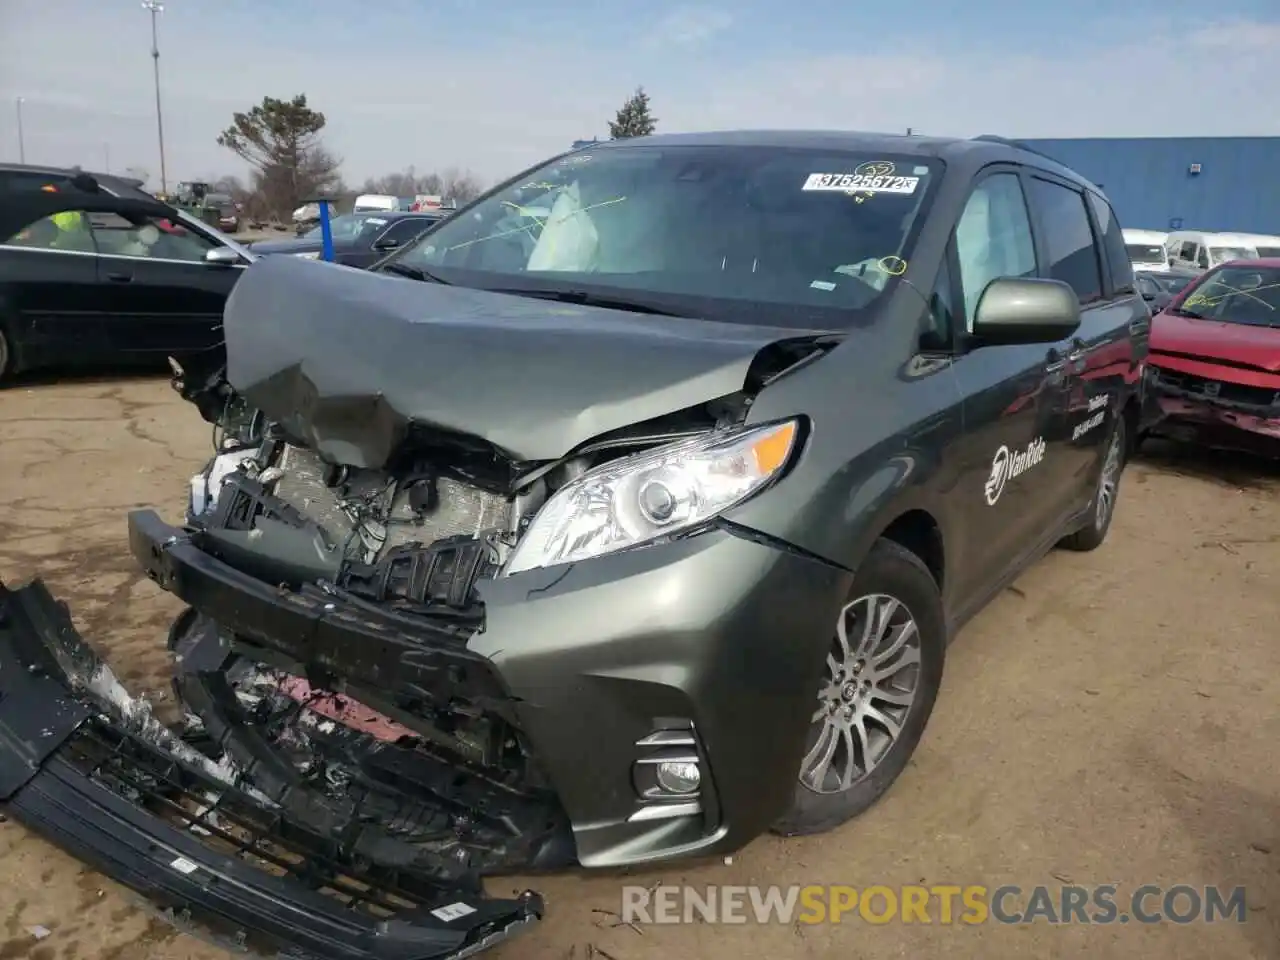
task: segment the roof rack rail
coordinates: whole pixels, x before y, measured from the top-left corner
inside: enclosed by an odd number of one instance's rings
[[[1052,157],[1042,151],[1031,146],[1021,141],[996,135],[988,134],[972,137],[973,141],[999,144],[1026,151],[1048,159],[1057,161]]]

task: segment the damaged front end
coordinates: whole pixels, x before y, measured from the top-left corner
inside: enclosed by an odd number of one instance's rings
[[[1209,360],[1188,358],[1163,364],[1152,358],[1148,393],[1157,408],[1157,417],[1151,432],[1171,439],[1219,448],[1245,451],[1270,456],[1280,456],[1280,376],[1268,371],[1224,366]]]
[[[39,584],[5,593],[0,652],[0,798],[21,820],[126,885],[236,941],[290,949],[289,957],[419,959],[467,956],[540,918],[540,898],[486,899],[483,878],[573,865],[621,866],[738,847],[767,827],[791,794],[791,776],[760,778],[760,769],[793,769],[810,713],[808,662],[775,643],[775,633],[822,639],[843,586],[841,570],[721,523],[720,512],[771,486],[795,459],[810,429],[805,417],[750,425],[749,411],[764,386],[813,362],[840,339],[828,334],[625,314],[322,269],[298,284],[289,258],[267,258],[240,281],[226,311],[227,365],[174,364],[174,386],[214,428],[215,455],[190,482],[185,522],[173,526],[148,509],[128,515],[130,550],[150,579],[188,605],[168,637],[184,723],[171,731],[124,691]],[[717,593],[654,606],[690,582],[717,583]],[[773,596],[813,596],[776,610]]]
[[[438,799],[426,788],[412,804],[384,781],[405,775],[365,767],[389,758],[370,748],[353,762],[351,746],[324,720],[308,720],[295,695],[293,723],[337,742],[310,752],[327,759],[319,777],[289,763],[280,749],[289,723],[272,727],[243,721],[254,705],[201,671],[186,671],[177,681],[209,714],[181,736],[159,723],[145,701],[132,698],[76,632],[65,609],[37,582],[16,591],[0,587],[0,806],[19,822],[155,903],[177,924],[231,948],[294,958],[381,958],[400,960],[468,957],[539,919],[543,905],[534,893],[512,900],[485,899],[477,874],[456,856],[457,811],[468,806],[458,795]],[[196,640],[201,627],[188,616],[187,645],[197,663],[209,663]],[[219,720],[242,723],[252,736],[235,736]]]

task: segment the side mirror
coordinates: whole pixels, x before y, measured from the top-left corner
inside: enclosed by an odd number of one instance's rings
[[[219,246],[212,249],[207,252],[204,259],[206,263],[219,266],[232,266],[242,264],[242,259],[239,253],[228,247],[223,247]]]
[[[998,278],[988,284],[978,302],[973,321],[973,337],[982,345],[1056,343],[1076,332],[1080,324],[1080,310],[1078,296],[1070,286],[1062,281],[1046,279]]]
[[[373,249],[380,251],[388,251],[396,249],[401,245],[400,241],[393,238],[387,238],[376,241],[373,245]]]

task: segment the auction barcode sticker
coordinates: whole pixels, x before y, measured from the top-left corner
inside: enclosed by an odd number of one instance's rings
[[[805,191],[818,191],[856,193],[884,193],[909,195],[915,192],[920,182],[920,177],[864,174],[811,173],[801,188]]]
[[[431,914],[443,922],[450,922],[476,912],[475,908],[463,902],[456,902],[445,906],[431,910]]]

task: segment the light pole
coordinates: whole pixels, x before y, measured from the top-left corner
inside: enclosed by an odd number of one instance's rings
[[[155,84],[156,114],[159,149],[161,184],[161,193],[167,196],[167,183],[160,90],[159,57],[157,34],[157,15],[164,10],[164,6],[161,0],[142,0],[142,7],[150,12],[151,19],[152,49]]]
[[[25,97],[20,96],[15,98],[16,111],[17,117],[17,128],[19,151],[19,163],[25,163],[25,149],[23,125],[23,116],[22,107]]]

